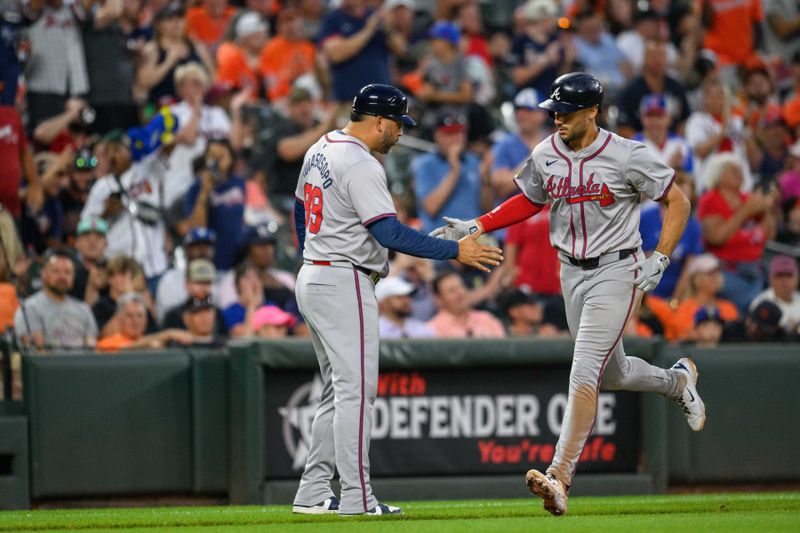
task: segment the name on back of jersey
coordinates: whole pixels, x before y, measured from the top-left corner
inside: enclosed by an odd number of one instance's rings
[[[323,189],[327,189],[332,184],[332,180],[330,176],[330,167],[328,162],[323,153],[317,152],[310,156],[305,163],[301,172],[301,176],[304,180],[312,168],[317,169],[320,175],[321,185]]]

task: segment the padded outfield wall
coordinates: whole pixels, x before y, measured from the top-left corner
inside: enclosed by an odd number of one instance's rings
[[[225,352],[183,350],[118,355],[62,354],[23,357],[24,405],[0,412],[0,428],[10,428],[0,439],[0,491],[0,507],[25,507],[28,499],[74,498],[152,494],[190,494],[228,497],[232,503],[287,503],[292,497],[303,462],[319,382],[312,346],[302,339],[266,343],[232,343]],[[375,490],[389,499],[524,496],[522,475],[529,466],[545,466],[551,458],[565,401],[572,343],[527,339],[489,340],[383,342],[371,457]],[[726,345],[714,350],[691,350],[701,372],[700,388],[708,409],[708,424],[700,435],[689,431],[679,409],[660,396],[612,392],[601,394],[596,428],[586,447],[573,494],[662,492],[669,483],[800,481],[800,463],[793,454],[799,439],[800,345]],[[659,341],[625,340],[626,351],[667,367],[684,353]]]

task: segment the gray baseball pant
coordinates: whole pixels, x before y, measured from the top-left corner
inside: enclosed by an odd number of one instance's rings
[[[305,264],[297,276],[296,293],[299,308],[310,330],[323,381],[322,398],[311,427],[311,441],[306,466],[294,501],[295,505],[314,505],[332,496],[331,481],[334,475],[334,468],[338,469],[341,484],[340,513],[347,514],[363,513],[377,505],[370,486],[370,465],[368,456],[372,423],[372,408],[377,392],[379,336],[377,304],[372,280],[365,274],[355,269]]]
[[[568,399],[553,462],[547,471],[569,486],[585,443],[594,426],[599,389],[655,392],[671,397],[677,396],[681,383],[677,372],[656,367],[639,358],[626,356],[621,339],[624,329],[641,300],[641,292],[636,289],[634,283],[636,273],[627,270],[632,264],[645,258],[640,249],[630,256],[620,260],[617,252],[600,257],[597,269],[585,270],[571,264],[561,255],[561,281],[569,329],[575,341],[574,352],[570,375]]]

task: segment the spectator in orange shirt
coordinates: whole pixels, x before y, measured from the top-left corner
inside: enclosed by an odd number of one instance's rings
[[[688,267],[691,295],[679,303],[674,310],[667,301],[648,294],[648,304],[653,313],[664,326],[666,340],[672,341],[693,340],[695,316],[699,309],[709,306],[716,306],[723,321],[735,321],[739,319],[739,314],[735,305],[731,302],[717,297],[723,285],[723,279],[720,261],[714,255],[704,254],[697,257]]]
[[[175,329],[169,329],[149,335],[144,335],[147,325],[147,305],[143,297],[137,293],[131,292],[124,295],[119,299],[116,317],[119,327],[119,333],[102,338],[97,344],[97,351],[112,352],[122,349],[151,349],[162,348],[169,342],[187,345],[192,343],[193,339],[192,335],[187,331]]]
[[[6,258],[4,248],[0,245],[0,256],[4,256],[0,260],[0,330],[4,330],[9,327],[13,327],[14,321],[14,315],[19,305],[16,295],[16,291],[12,281],[12,274],[9,270],[9,263]]]
[[[276,36],[263,49],[260,60],[260,71],[266,83],[269,100],[274,102],[283,99],[288,96],[293,83],[301,76],[314,73],[315,67],[315,48],[311,42],[303,38],[302,27],[302,21],[297,11],[291,8],[284,8],[277,18]]]
[[[260,59],[268,39],[267,26],[259,14],[255,12],[248,12],[241,15],[235,23],[235,42],[225,42],[220,45],[216,54],[218,66],[216,81],[234,89],[251,88],[251,95],[256,96],[262,94],[263,89],[261,85],[259,69]]]
[[[229,6],[227,0],[204,0],[202,5],[188,9],[186,16],[187,32],[190,37],[199,40],[211,49],[215,50],[236,11],[235,7]]]
[[[733,2],[729,0],[700,0],[702,8],[702,19],[705,29],[703,47],[714,51],[717,55],[722,66],[737,65],[743,65],[753,58],[758,44],[756,40],[759,33],[754,26],[760,25],[764,17],[760,0],[745,0]]]
[[[481,337],[486,338],[495,337],[505,337],[505,331],[501,322],[488,312],[474,310],[469,304],[467,298],[467,292],[462,279],[458,273],[450,271],[438,275],[433,281],[432,285],[439,311],[428,323],[438,337],[458,337],[462,338]]]

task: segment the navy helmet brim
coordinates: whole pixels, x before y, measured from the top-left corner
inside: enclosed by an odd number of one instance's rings
[[[583,108],[574,104],[559,101],[551,99],[548,99],[538,105],[540,107],[549,111],[559,113],[572,113],[578,111]]]
[[[398,116],[393,116],[387,117],[400,122],[405,126],[412,127],[417,125],[416,121],[408,115],[402,115]]]

